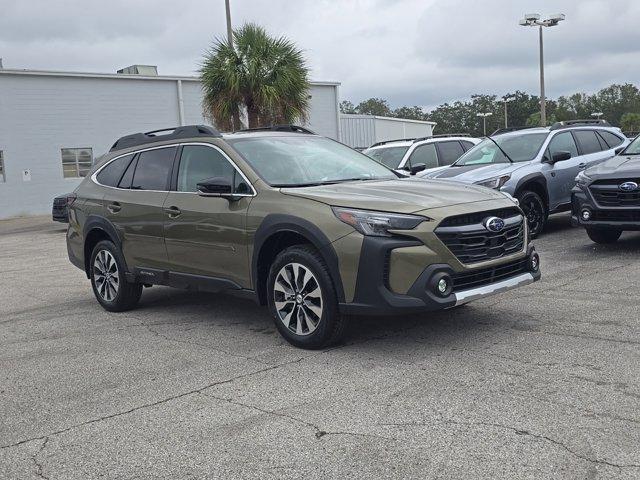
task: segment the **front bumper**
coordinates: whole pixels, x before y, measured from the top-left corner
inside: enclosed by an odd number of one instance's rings
[[[433,264],[426,267],[413,283],[405,294],[396,293],[389,288],[388,279],[388,266],[383,259],[389,259],[389,253],[392,249],[414,246],[416,242],[405,239],[393,239],[377,237],[366,237],[362,247],[360,263],[353,302],[340,304],[340,311],[345,314],[364,315],[388,315],[426,312],[450,308],[526,285],[539,280],[541,276],[539,268],[533,269],[531,265],[531,258],[538,258],[533,245],[529,245],[526,256],[522,256],[513,261],[486,268],[473,269],[463,272],[456,272],[449,264]],[[437,293],[437,281],[443,277],[447,279],[450,286],[444,294]]]
[[[572,192],[572,199],[571,204],[572,208],[571,221],[572,226],[578,227],[608,229],[615,229],[627,231],[640,231],[640,209],[627,207],[609,208],[602,208],[594,201],[592,196],[577,186]],[[589,211],[590,215],[589,220],[585,220],[582,215],[584,211]]]

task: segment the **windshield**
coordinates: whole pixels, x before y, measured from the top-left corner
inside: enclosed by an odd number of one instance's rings
[[[392,171],[363,154],[330,139],[296,134],[291,136],[272,136],[226,139],[260,176],[273,187],[288,187],[327,184],[353,180],[392,179],[399,178]]]
[[[496,136],[491,139],[486,139],[481,142],[461,156],[453,165],[459,166],[483,164],[510,163],[509,160],[500,149],[504,150],[513,162],[523,162],[533,160],[539,152],[541,147],[548,135],[548,131],[543,133],[527,134],[512,136]],[[494,142],[494,141],[500,146],[498,147]]]
[[[371,148],[364,151],[363,153],[390,168],[395,169],[398,167],[409,147],[407,146],[396,146],[394,147]]]
[[[640,136],[638,136],[627,146],[623,153],[625,155],[640,155]]]

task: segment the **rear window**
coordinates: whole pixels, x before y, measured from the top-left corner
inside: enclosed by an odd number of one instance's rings
[[[623,139],[612,133],[607,131],[599,131],[598,133],[601,138],[606,144],[610,148],[614,148],[622,144]]]
[[[114,160],[108,164],[97,174],[96,178],[99,183],[106,186],[115,187],[117,186],[134,155],[130,154]]]
[[[573,133],[579,145],[582,155],[598,152],[602,150],[600,143],[596,135],[595,131],[581,130],[572,132]]]
[[[163,148],[146,151],[140,153],[134,175],[131,188],[142,190],[156,190],[163,191],[168,190],[169,177],[172,167],[177,147],[171,147],[169,148]]]
[[[407,146],[397,146],[395,147],[388,147],[368,149],[362,152],[363,153],[390,168],[395,169],[399,166],[403,158],[409,147]]]

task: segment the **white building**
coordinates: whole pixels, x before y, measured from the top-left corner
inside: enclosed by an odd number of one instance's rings
[[[181,125],[209,123],[203,118],[201,85],[197,77],[169,76],[156,76],[148,65],[139,70],[147,74],[107,74],[0,69],[0,219],[23,215],[47,214],[51,212],[52,200],[55,196],[72,191],[77,185],[93,160],[109,150],[114,141],[123,135]],[[312,82],[308,129],[339,140],[338,82]]]
[[[433,135],[433,130],[436,124],[435,122],[424,121],[387,117],[367,115],[349,114],[340,114],[340,137],[342,142],[354,148],[366,148],[377,142],[386,141],[396,139],[425,137]]]

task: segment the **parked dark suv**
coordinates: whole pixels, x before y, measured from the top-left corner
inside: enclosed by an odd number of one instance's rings
[[[623,231],[640,230],[640,137],[636,137],[620,154],[613,158],[581,172],[576,178],[576,185],[572,193],[572,224],[585,227],[587,234],[596,243],[612,243],[618,240]]]
[[[86,272],[98,302],[109,311],[128,310],[137,304],[144,285],[164,285],[208,291],[225,291],[251,297],[268,306],[278,329],[291,344],[313,349],[336,341],[344,328],[346,314],[384,314],[445,309],[533,282],[539,278],[539,258],[529,241],[523,213],[508,195],[480,187],[404,178],[380,163],[337,142],[294,127],[281,131],[261,130],[222,135],[206,126],[188,126],[122,137],[75,191],[76,200],[69,207],[68,251],[71,262]]]

